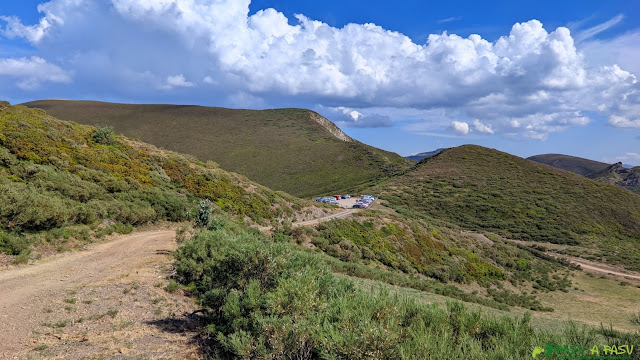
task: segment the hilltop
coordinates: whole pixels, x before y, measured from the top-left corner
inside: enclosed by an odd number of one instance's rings
[[[610,166],[610,164],[573,156],[558,154],[545,154],[528,157],[528,159],[548,165],[557,168],[576,173],[580,175],[586,176],[602,170]]]
[[[349,137],[331,122],[313,111],[300,109],[244,110],[196,106],[119,104],[89,101],[44,100],[23,104],[29,107],[40,108],[61,119],[97,126],[113,126],[116,132],[171,150],[195,156],[203,161],[213,160],[225,169],[246,175],[250,179],[275,190],[281,190],[300,197],[346,191],[365,183],[404,171],[411,165],[411,161],[398,155],[363,144]]]
[[[370,190],[378,193],[395,209],[406,216],[441,219],[454,223],[469,229],[494,232],[509,238],[576,246],[576,255],[608,260],[625,266],[631,269],[640,269],[640,241],[640,197],[617,187],[596,182],[584,177],[498,151],[477,146],[468,145],[445,150],[439,154],[421,161],[412,171],[384,182]]]
[[[590,178],[597,181],[614,185],[640,194],[640,167],[625,168],[623,164],[619,162],[587,176]]]

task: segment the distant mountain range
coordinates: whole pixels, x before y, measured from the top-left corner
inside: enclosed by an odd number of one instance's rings
[[[557,168],[573,172],[581,175],[586,176],[605,169],[610,166],[610,164],[573,156],[558,154],[544,154],[530,157],[527,159],[531,160],[549,165]]]
[[[611,165],[604,169],[595,173],[588,175],[588,177],[597,181],[615,185],[640,194],[640,167],[626,168],[621,162]]]
[[[546,154],[529,157],[528,159],[582,175],[599,182],[615,185],[640,194],[640,167],[634,167],[630,165],[623,164],[619,162],[613,165],[583,158],[559,154]]]
[[[442,148],[439,148],[439,149],[432,151],[428,152],[424,152],[405,157],[407,158],[416,161],[421,161],[422,159],[430,157],[435,155],[439,153],[444,150],[446,149]]]

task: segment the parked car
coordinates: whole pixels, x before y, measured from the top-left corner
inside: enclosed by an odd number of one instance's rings
[[[340,200],[341,199],[341,195],[334,195],[333,198],[337,199],[335,200]]]
[[[348,194],[340,196],[343,198],[341,199],[349,199],[352,197]]]
[[[375,201],[375,197],[371,195],[362,195],[362,198],[365,199],[372,199],[370,200]]]
[[[325,202],[329,203],[327,204],[338,205],[338,201],[334,198],[328,198],[329,199]]]
[[[357,203],[353,205],[353,208],[368,208],[369,206],[369,204],[365,203]]]
[[[324,202],[325,198],[324,197],[320,197],[314,200],[317,202]]]

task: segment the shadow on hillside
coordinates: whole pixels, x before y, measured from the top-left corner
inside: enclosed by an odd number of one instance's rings
[[[190,339],[190,345],[197,346],[201,354],[207,354],[211,352],[213,347],[213,339],[208,336],[206,332],[202,331],[206,323],[205,318],[196,312],[192,313],[185,313],[182,315],[177,315],[174,317],[169,317],[152,321],[148,321],[147,324],[154,326],[167,333],[183,334]]]

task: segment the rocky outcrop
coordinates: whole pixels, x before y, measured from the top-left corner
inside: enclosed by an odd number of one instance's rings
[[[607,183],[621,187],[635,192],[640,193],[640,167],[629,168],[625,168],[621,162],[612,165],[603,170],[588,176],[588,177],[598,181]]]
[[[318,123],[328,131],[334,136],[340,140],[346,142],[350,142],[354,141],[332,122],[320,115],[314,112],[310,112],[311,119]]]

